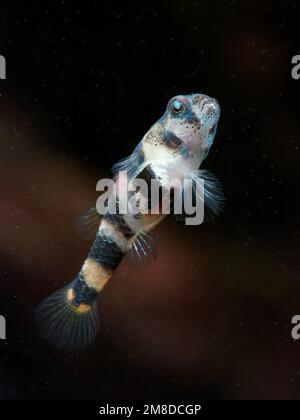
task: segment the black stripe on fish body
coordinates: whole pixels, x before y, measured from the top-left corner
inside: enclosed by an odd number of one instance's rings
[[[127,223],[124,218],[124,215],[120,214],[111,214],[107,213],[104,217],[104,219],[108,221],[115,226],[116,230],[124,235],[125,238],[130,239],[135,235],[135,233],[130,227]],[[117,211],[119,211],[119,208],[117,208]]]
[[[151,165],[148,165],[142,170],[138,176],[139,179],[143,179],[147,184],[149,191],[151,188],[151,180],[158,180],[154,171],[152,170]]]
[[[124,253],[116,243],[110,238],[106,236],[103,232],[99,232],[96,237],[92,246],[89,253],[88,257],[96,261],[102,266],[104,270],[113,271],[115,270],[121,261],[124,255]]]
[[[172,149],[176,149],[184,142],[172,132],[167,130],[163,135],[163,141],[166,146]]]
[[[147,203],[147,207],[150,211],[152,207],[156,207],[161,201],[161,185],[159,188],[159,203],[152,203],[151,190],[151,181],[155,181],[156,182],[160,185],[160,180],[156,175],[154,171],[152,170],[151,165],[147,165],[139,175],[138,178],[144,180],[146,183],[148,188],[148,194],[146,198],[148,199]]]
[[[143,179],[146,181],[148,188],[148,210],[150,210],[159,207],[159,211],[161,212],[162,208],[162,202],[164,198],[165,194],[169,194],[169,190],[163,186],[162,186],[160,182],[160,178],[156,176],[155,172],[152,169],[150,165],[149,165],[139,174],[139,178]],[[151,188],[151,180],[155,180],[159,185],[159,196],[158,196],[156,201],[152,201]]]
[[[90,304],[95,300],[98,295],[98,292],[93,288],[88,286],[83,275],[80,273],[77,277],[74,283],[73,288],[74,293],[73,304],[77,306],[81,305],[82,304]]]

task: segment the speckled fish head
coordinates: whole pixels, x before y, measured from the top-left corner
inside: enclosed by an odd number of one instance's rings
[[[168,103],[165,113],[152,127],[145,136],[143,140],[144,146],[144,150],[148,158],[157,162],[161,160],[167,161],[171,164],[183,164],[193,169],[197,169],[206,157],[213,142],[215,136],[220,114],[220,107],[217,100],[203,94],[191,94],[189,95],[179,95],[172,98]]]

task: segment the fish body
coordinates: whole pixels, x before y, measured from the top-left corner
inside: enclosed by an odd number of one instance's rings
[[[98,296],[126,254],[130,252],[141,260],[155,255],[155,244],[149,233],[167,216],[160,211],[161,202],[154,203],[147,197],[147,204],[153,211],[147,213],[140,211],[123,214],[118,211],[114,213],[107,212],[102,218],[94,241],[77,277],[70,283],[44,300],[37,309],[37,321],[42,334],[58,348],[69,352],[82,350],[92,344],[99,330]],[[155,181],[160,189],[168,189],[173,179],[183,180],[189,178],[196,182],[203,177],[207,183],[206,196],[209,213],[216,215],[222,207],[223,197],[220,185],[213,175],[199,169],[213,142],[220,115],[220,108],[216,100],[203,94],[178,95],[169,101],[165,113],[147,132],[130,156],[116,164],[113,168],[115,175],[116,193],[115,197],[117,208],[120,202],[121,186],[125,180],[132,188],[137,179],[144,180],[149,189]],[[135,193],[135,199],[143,198],[140,191]],[[132,197],[132,193],[126,192],[128,198]]]

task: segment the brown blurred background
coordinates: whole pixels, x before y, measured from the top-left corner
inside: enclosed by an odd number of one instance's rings
[[[0,15],[0,52],[7,59],[7,80],[0,80],[0,185],[1,189],[0,262],[0,313],[7,318],[8,339],[0,342],[0,399],[198,399],[298,399],[300,395],[300,343],[291,338],[291,317],[300,313],[299,244],[299,82],[291,78],[291,57],[300,52],[298,1],[212,1],[110,2],[91,2],[86,10],[62,2],[32,6],[10,3]],[[110,175],[110,165],[129,154],[148,129],[163,113],[167,100],[174,94],[203,92],[217,98],[221,104],[222,114],[214,146],[204,166],[219,176],[227,198],[226,211],[216,222],[198,227],[186,227],[169,218],[156,229],[159,259],[144,270],[139,270],[124,261],[103,293],[100,300],[101,332],[94,345],[84,353],[70,356],[56,351],[39,336],[34,320],[35,306],[48,294],[72,279],[78,271],[91,243],[76,237],[73,224],[82,211],[93,206],[97,197],[95,187],[97,179]]]

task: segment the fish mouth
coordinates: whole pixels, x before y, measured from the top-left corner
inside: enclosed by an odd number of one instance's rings
[[[204,111],[206,115],[213,117],[218,120],[220,115],[220,106],[217,100],[213,98],[205,98],[201,103],[202,110]]]
[[[197,95],[193,95],[193,100],[194,104],[198,105],[198,106],[200,110],[202,114],[203,112],[206,116],[210,117],[215,120],[215,123],[217,123],[219,119],[220,115],[220,106],[217,100],[216,99],[203,94],[195,94]]]

